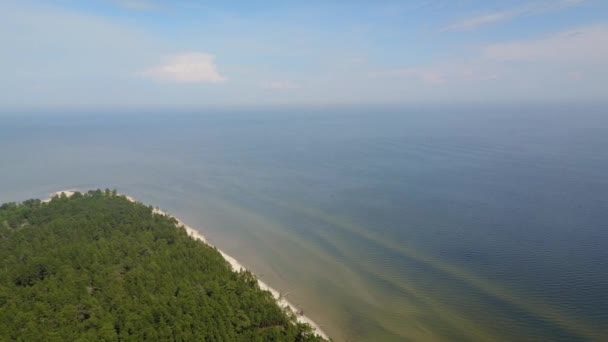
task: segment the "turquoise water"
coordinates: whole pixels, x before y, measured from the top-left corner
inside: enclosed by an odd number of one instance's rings
[[[608,111],[588,108],[510,108],[486,109],[334,109],[180,113],[52,113],[6,114],[0,118],[0,201],[20,200],[67,188],[113,188],[170,211],[201,231],[213,242],[256,272],[261,278],[283,292],[338,341],[475,340],[608,340]]]

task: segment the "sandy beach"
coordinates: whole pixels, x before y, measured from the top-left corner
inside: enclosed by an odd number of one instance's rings
[[[296,313],[296,317],[299,322],[309,324],[313,329],[315,333],[327,339],[329,338],[323,331],[320,326],[308,317],[304,315],[297,314],[300,310],[293,304],[281,296],[280,292],[274,289],[256,277],[259,287],[263,290],[269,291],[278,303],[280,307],[290,310],[294,313]],[[179,226],[183,227],[192,238],[199,240],[218,250],[226,261],[230,264],[233,270],[237,272],[247,270],[245,267],[234,258],[215,246],[209,243],[208,241],[200,231],[186,224],[176,217],[158,208],[154,208],[152,213],[163,215],[174,218],[178,223]],[[54,197],[63,194],[69,197],[78,191],[77,189],[69,189],[52,193],[49,198],[42,201],[45,202],[49,202]],[[130,201],[136,203],[142,203],[134,198],[124,194],[119,194]]]

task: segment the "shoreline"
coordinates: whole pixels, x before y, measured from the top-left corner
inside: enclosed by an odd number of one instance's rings
[[[284,309],[289,308],[290,311],[294,313],[298,322],[309,324],[312,328],[314,333],[324,338],[329,340],[327,334],[322,330],[320,326],[307,316],[298,314],[298,308],[281,295],[279,291],[271,287],[256,276],[256,279],[260,288],[265,291],[269,291],[279,306]],[[216,246],[211,244],[200,231],[186,224],[178,218],[154,206],[152,213],[167,216],[173,218],[177,221],[178,227],[184,228],[189,236],[206,244],[217,249],[222,256],[229,264],[234,272],[239,272],[249,269],[245,267],[233,257],[223,251]],[[42,202],[49,202],[54,197],[64,194],[68,197],[79,191],[76,189],[68,189],[51,193],[49,198],[43,200]],[[121,193],[117,194],[134,203],[144,204],[133,197]],[[254,275],[254,273],[249,270]]]

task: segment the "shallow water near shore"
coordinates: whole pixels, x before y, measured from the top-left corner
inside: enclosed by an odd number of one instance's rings
[[[185,113],[88,113],[81,115],[50,113],[5,116],[0,118],[0,202],[46,197],[49,193],[62,189],[115,188],[148,204],[160,206],[202,232],[210,241],[234,257],[299,307],[337,341],[467,340],[608,340],[608,173],[608,112],[597,109],[507,108],[454,110],[393,109],[256,111]]]

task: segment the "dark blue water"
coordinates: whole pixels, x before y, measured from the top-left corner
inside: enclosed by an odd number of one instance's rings
[[[337,340],[608,340],[608,110],[575,106],[556,108],[538,107],[419,109],[314,109],[145,113],[6,113],[0,117],[0,202],[41,196],[65,188],[114,188],[177,214],[255,271],[260,277],[282,290]]]

